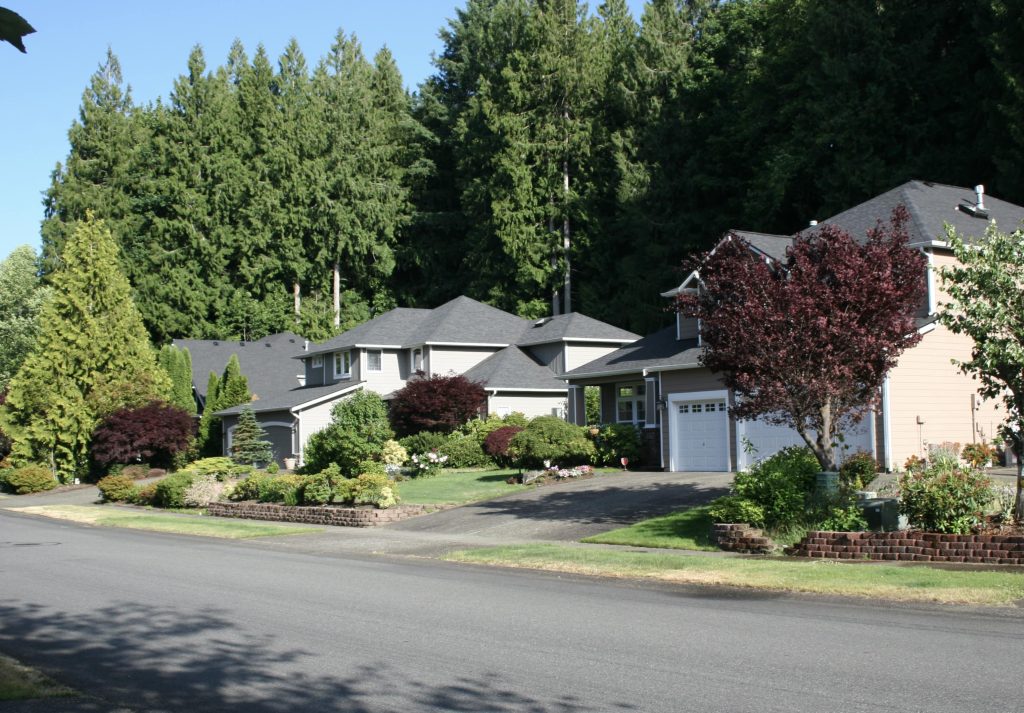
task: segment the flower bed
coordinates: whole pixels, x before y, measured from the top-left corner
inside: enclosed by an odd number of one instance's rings
[[[594,473],[593,467],[588,465],[583,465],[570,468],[547,467],[541,470],[526,471],[509,477],[506,482],[510,484],[531,484],[540,485],[566,481],[576,479],[581,479],[593,477]]]
[[[874,532],[842,532],[810,531],[804,539],[786,551],[787,555],[817,558],[947,562],[1024,565],[1024,535],[967,534],[963,535],[912,531]]]

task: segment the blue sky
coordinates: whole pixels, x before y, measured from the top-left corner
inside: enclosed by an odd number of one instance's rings
[[[175,77],[185,71],[188,54],[195,44],[203,45],[209,67],[222,64],[234,39],[239,37],[250,54],[262,42],[275,61],[290,38],[296,37],[311,66],[328,49],[339,27],[357,35],[368,57],[387,44],[394,55],[408,87],[413,88],[432,72],[431,55],[441,50],[438,32],[464,3],[460,0],[293,0],[176,0],[172,2],[150,2],[143,0],[0,0],[0,4],[24,16],[38,31],[24,39],[29,54],[23,55],[6,43],[0,43],[0,75],[4,78],[0,113],[0,259],[20,244],[40,245],[39,226],[43,212],[41,200],[56,162],[64,160],[68,152],[67,131],[77,115],[82,93],[110,45],[118,57],[136,103],[146,103],[168,94]],[[639,15],[643,0],[629,0],[635,16]]]

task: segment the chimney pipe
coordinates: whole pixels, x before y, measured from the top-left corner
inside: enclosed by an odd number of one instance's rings
[[[818,225],[818,221],[816,220],[812,220],[808,223],[810,227],[814,227]]]
[[[308,351],[309,340],[304,340],[304,344],[303,349],[304,351]]]
[[[975,190],[977,199],[977,208],[981,209],[985,209],[984,200],[984,187],[981,183],[975,186]]]

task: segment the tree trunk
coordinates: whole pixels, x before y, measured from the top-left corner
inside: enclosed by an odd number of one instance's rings
[[[571,246],[570,221],[567,207],[570,184],[569,167],[568,160],[563,161],[563,188],[566,207],[563,224],[563,248],[565,265],[564,282],[564,310],[567,314],[572,312],[571,283],[570,246]]]
[[[294,313],[297,318],[301,315],[301,288],[299,280],[295,280],[293,284]]]
[[[838,471],[838,466],[835,460],[835,448],[832,436],[833,424],[831,404],[827,403],[822,406],[820,411],[821,419],[821,428],[817,435],[816,440],[820,454],[819,461],[825,471]]]
[[[560,294],[558,289],[554,288],[552,292],[552,316],[558,316],[560,313]],[[553,252],[551,256],[551,264],[553,273],[557,268],[557,255]],[[554,218],[549,216],[549,232],[554,233]]]
[[[336,260],[333,264],[333,323],[335,327],[340,327],[340,275],[339,264]]]

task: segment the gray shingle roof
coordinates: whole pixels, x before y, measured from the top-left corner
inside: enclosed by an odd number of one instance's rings
[[[188,349],[192,360],[194,385],[201,398],[205,400],[207,383],[211,372],[220,376],[233,353],[238,356],[242,374],[247,377],[250,391],[258,396],[285,391],[298,385],[296,376],[302,372],[302,366],[292,359],[303,353],[304,339],[291,332],[283,332],[258,340],[247,342],[224,340],[204,340],[182,339],[172,340],[175,346]]]
[[[792,245],[793,237],[789,236],[769,234],[740,230],[730,230],[729,233],[739,236],[760,252],[775,260],[784,260],[786,256],[786,249]]]
[[[430,310],[410,308],[395,308],[337,336],[320,344],[310,346],[309,350],[301,356],[325,353],[353,347],[357,344],[390,345],[403,346],[409,336],[430,313]]]
[[[658,370],[699,366],[699,360],[704,348],[696,346],[696,339],[676,340],[676,327],[672,325],[606,355],[570,371],[563,376],[568,379],[617,374],[627,372],[639,372],[645,369]]]
[[[342,394],[360,386],[365,382],[346,382],[323,386],[298,387],[272,394],[243,405],[235,406],[216,412],[220,415],[234,415],[240,413],[247,406],[251,406],[256,413],[271,411],[287,410],[299,405],[334,394]]]
[[[988,217],[975,217],[963,208],[976,206],[976,195],[974,189],[913,180],[818,223],[837,225],[859,240],[864,240],[868,230],[875,227],[879,220],[887,221],[896,205],[902,204],[907,207],[911,219],[908,228],[910,243],[945,241],[944,223],[948,223],[966,238],[982,236],[990,220],[994,220],[1002,231],[1016,230],[1024,219],[1024,208],[989,195],[983,196]],[[814,231],[815,226],[802,231]]]
[[[549,368],[538,363],[525,352],[517,346],[509,346],[495,353],[465,373],[466,378],[481,383],[487,388],[508,390],[525,389],[566,390],[565,382],[557,378]]]
[[[640,339],[639,335],[622,329],[579,313],[574,312],[544,319],[529,325],[516,343],[521,346],[528,346],[567,340],[612,340],[626,343]]]

